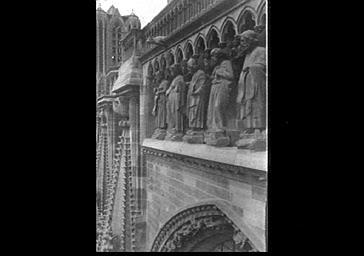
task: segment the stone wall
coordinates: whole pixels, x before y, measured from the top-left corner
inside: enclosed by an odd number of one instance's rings
[[[248,174],[238,174],[234,177],[223,170],[217,170],[200,166],[193,165],[177,159],[169,158],[147,154],[145,158],[145,165],[147,173],[147,208],[146,212],[147,226],[146,249],[149,251],[157,234],[164,224],[183,209],[193,205],[204,204],[208,202],[215,202],[229,217],[234,219],[236,225],[241,227],[243,232],[247,235],[259,250],[265,250],[265,219],[266,197],[266,182],[255,178]]]

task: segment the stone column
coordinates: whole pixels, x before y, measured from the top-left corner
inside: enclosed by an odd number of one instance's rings
[[[135,192],[134,195],[137,203],[138,201],[138,194],[139,184],[138,180],[139,172],[139,120],[139,97],[136,96],[138,95],[132,95],[130,99],[129,100],[129,114],[130,134],[131,156],[131,165],[133,176],[132,181],[133,179],[133,187]]]
[[[139,105],[139,95],[140,94],[136,93],[129,98],[129,114],[130,134],[131,156],[131,163],[134,198],[135,200],[135,208],[131,208],[132,211],[138,212],[138,214],[131,214],[136,216],[136,251],[144,251],[145,230],[146,224],[144,215],[139,213],[143,209],[142,202],[146,201],[144,190],[142,186],[142,182],[144,178],[140,164],[141,158],[140,136],[139,112],[140,114]]]

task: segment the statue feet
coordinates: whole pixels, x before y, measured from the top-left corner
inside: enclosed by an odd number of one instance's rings
[[[240,140],[237,141],[235,145],[240,149],[248,149],[256,151],[266,151],[267,149],[266,139],[266,135],[265,131],[261,132],[259,130],[255,130],[255,132],[253,133],[242,133],[240,136]]]
[[[216,131],[218,132],[212,131],[207,131],[205,134],[205,143],[208,145],[219,147],[225,147],[229,145],[230,143],[230,138],[224,134],[226,133],[222,131]]]
[[[204,142],[204,132],[202,131],[200,131],[189,130],[184,137],[183,135],[183,141],[192,144],[203,144]]]
[[[174,129],[170,130],[168,130],[166,135],[165,140],[176,141],[182,141],[183,135],[183,133],[178,132]]]
[[[156,129],[152,136],[153,139],[164,140],[166,136],[166,132],[167,133],[165,129],[163,129],[157,128],[159,129]]]

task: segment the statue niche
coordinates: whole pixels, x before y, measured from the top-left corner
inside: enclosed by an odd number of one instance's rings
[[[167,140],[178,141],[182,140],[186,119],[186,85],[184,81],[184,77],[182,74],[180,65],[175,64],[171,66],[171,78],[173,79],[170,86],[166,92],[167,100],[167,122],[168,126],[167,135],[165,138]]]
[[[244,128],[240,136],[240,140],[235,144],[240,148],[246,148],[258,151],[262,150],[266,150],[266,69],[266,52],[264,47],[259,46],[259,40],[258,33],[251,30],[247,30],[240,35],[241,39],[241,49],[246,54],[243,66],[238,83],[238,93],[236,101],[240,106],[240,110],[238,114],[238,119],[242,120]]]
[[[188,125],[189,129],[183,139],[186,142],[194,144],[202,144],[204,141],[204,134],[203,129],[205,128],[206,116],[206,110],[208,99],[208,94],[209,80],[207,76],[204,71],[203,62],[198,65],[196,58],[192,58],[188,61],[187,65],[189,73],[193,74],[192,78],[190,82],[187,97],[187,107]]]
[[[157,127],[152,136],[152,138],[162,140],[164,139],[166,135],[167,121],[167,112],[166,107],[167,99],[166,92],[168,88],[169,82],[168,80],[164,78],[164,73],[163,75],[162,71],[158,71],[156,75],[156,83],[160,85],[158,87],[154,89],[155,96],[154,97],[154,106],[152,111],[152,115],[156,117],[156,125]]]
[[[211,51],[211,59],[212,65],[217,65],[214,69],[212,75],[212,82],[209,100],[207,115],[207,131],[205,134],[205,140],[206,144],[216,146],[228,146],[230,142],[230,138],[226,135],[225,131],[226,129],[225,110],[229,101],[229,93],[231,89],[230,87],[234,79],[232,64],[229,58],[228,52],[218,48],[216,48]]]

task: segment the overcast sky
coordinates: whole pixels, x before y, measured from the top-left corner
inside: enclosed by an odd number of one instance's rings
[[[110,6],[113,5],[118,9],[121,15],[127,15],[131,14],[132,10],[140,18],[142,28],[150,22],[167,4],[167,0],[98,0],[96,6],[97,8],[99,1],[101,4],[101,6],[104,11],[107,11]]]

